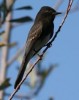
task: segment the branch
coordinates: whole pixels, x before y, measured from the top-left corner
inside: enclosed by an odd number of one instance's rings
[[[7,46],[2,48],[1,56],[1,60],[0,73],[0,84],[5,81],[7,69],[6,65],[7,67],[7,61],[9,48]],[[3,37],[3,41],[5,41],[5,43],[9,44],[7,43],[9,43],[10,35],[11,27],[11,23],[7,22],[6,21],[6,26],[5,33]],[[0,99],[3,100],[4,95],[3,97],[3,95],[4,91],[0,91]],[[9,13],[6,19],[11,19],[12,14],[10,13]]]
[[[30,100],[30,97],[26,94],[17,94],[16,96],[15,94],[15,98],[22,100],[21,99],[21,98],[26,100],[26,99]],[[8,93],[4,93],[5,96],[10,96],[12,94]]]
[[[1,60],[0,73],[0,84],[5,81],[6,76],[7,72],[7,61],[8,57],[9,47],[5,46],[7,47],[4,47],[0,50],[2,50],[1,53]],[[5,27],[6,25],[5,30],[5,34],[3,34],[3,41],[7,44],[9,44],[10,40],[10,34],[11,30],[12,26],[11,28],[11,23],[10,22],[6,22],[6,20],[11,20],[12,14],[11,12],[9,13],[5,16],[5,11],[3,16],[4,18],[2,19],[6,19],[4,21]],[[3,3],[6,7],[8,2],[9,7],[10,5],[11,7],[14,3],[14,0],[3,0]],[[4,96],[4,91],[0,91],[0,100],[3,100]],[[0,25],[2,25],[2,20],[1,22],[0,20]],[[13,3],[10,3],[11,2]],[[0,19],[1,20],[1,17]]]
[[[16,90],[15,88],[9,99],[9,100],[13,100],[12,99],[16,93],[20,88],[20,87],[30,73],[38,62],[41,60],[42,60],[42,58],[45,53],[48,49],[48,47],[49,49],[52,43],[55,39],[60,31],[67,17],[72,5],[73,1],[74,0],[69,0],[69,1],[66,13],[57,31],[54,36],[51,40],[47,45],[47,46],[44,50],[40,56],[38,56],[38,58],[36,62],[35,62],[33,66],[31,66],[31,67],[28,71],[27,73],[19,84],[16,88]]]
[[[24,47],[22,48],[14,55],[10,61],[8,61],[7,66],[9,67],[19,56],[23,53],[24,49]]]

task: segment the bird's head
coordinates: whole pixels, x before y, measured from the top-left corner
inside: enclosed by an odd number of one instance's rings
[[[53,8],[47,6],[43,6],[38,13],[36,17],[36,20],[40,20],[44,18],[45,19],[51,19],[53,21],[56,15],[62,14],[60,12],[56,12]]]

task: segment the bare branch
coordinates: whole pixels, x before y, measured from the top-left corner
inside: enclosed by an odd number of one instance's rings
[[[26,94],[19,94],[15,95],[15,98],[20,99],[22,98],[23,99],[28,99],[29,100],[31,98]],[[5,96],[10,96],[12,94],[8,93],[4,93]]]
[[[24,47],[22,47],[12,58],[9,62],[8,60],[7,67],[8,67],[20,56],[23,52],[24,51]]]
[[[1,61],[0,74],[0,83],[1,83],[5,80],[6,76],[6,69],[7,71],[6,67],[7,63],[8,51],[8,47],[4,47],[3,46],[2,51],[1,55],[2,53],[1,57],[2,57]],[[6,26],[5,33],[3,38],[6,44],[7,43],[8,45],[9,41],[9,35],[11,28],[11,24],[8,22],[6,22]],[[3,96],[3,91],[0,91],[0,99],[2,100]],[[7,17],[7,19],[11,19],[11,13],[9,13]]]
[[[1,55],[2,59],[1,60],[0,73],[0,84],[5,81],[7,69],[7,61],[9,48],[6,46],[7,47],[3,47],[1,50],[3,51],[1,51]],[[3,41],[7,44],[9,44],[10,35],[11,27],[11,23],[9,22],[4,21],[6,22],[4,22],[6,27],[5,29],[5,33],[3,35]],[[8,13],[7,16],[3,16],[6,17],[5,20],[10,20],[12,16],[12,13]],[[4,91],[0,91],[0,100],[3,100],[4,95]],[[3,3],[6,4],[6,0],[4,0]],[[14,2],[14,0],[11,4],[11,7],[12,5]],[[8,2],[8,0],[7,1],[10,6],[10,2]],[[1,26],[3,24],[1,23],[0,23]],[[13,0],[9,0],[11,1]],[[2,22],[2,21],[1,20],[1,22]]]

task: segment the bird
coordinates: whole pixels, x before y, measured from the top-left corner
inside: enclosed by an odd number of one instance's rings
[[[52,37],[54,33],[54,20],[57,14],[58,15],[62,13],[60,12],[58,12],[54,9],[48,6],[43,6],[39,11],[36,16],[35,21],[34,19],[34,23],[30,30],[28,35],[27,38],[25,45],[25,49],[23,58],[20,70],[19,71],[17,78],[15,82],[14,89],[16,89],[16,88],[21,81],[24,75],[27,65],[31,58],[32,58],[46,45]]]

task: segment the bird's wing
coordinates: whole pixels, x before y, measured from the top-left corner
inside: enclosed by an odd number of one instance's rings
[[[42,31],[43,25],[41,21],[39,22],[34,24],[31,29],[28,35],[27,41],[29,41],[36,40],[42,33]]]
[[[29,61],[34,55],[36,52],[34,51],[34,47],[38,39],[42,33],[42,30],[43,26],[41,22],[37,22],[39,23],[35,23],[32,27],[28,35],[25,47],[25,51],[22,63],[21,68],[22,69],[24,70],[26,67]]]
[[[42,33],[43,25],[41,21],[37,23],[34,23],[34,24],[31,29],[28,35],[25,48],[25,51],[28,51],[25,53],[29,53],[32,49],[35,44],[40,36],[41,36]]]
[[[42,33],[42,23],[40,22],[36,23],[32,26],[32,27],[28,36],[25,47],[25,51],[23,59],[20,70],[19,71],[15,84],[14,88],[18,87],[17,86],[20,82],[21,81],[25,71],[27,65],[29,61],[33,55],[33,50],[32,50],[35,42],[38,42],[36,41]]]

